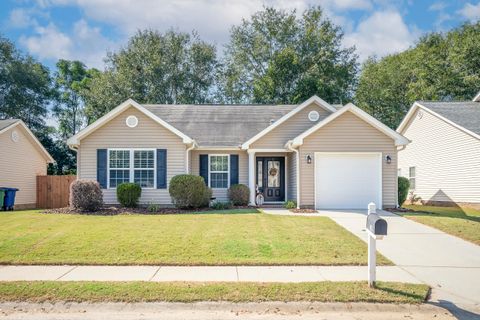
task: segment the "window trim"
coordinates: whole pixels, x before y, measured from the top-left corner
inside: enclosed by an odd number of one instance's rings
[[[230,154],[208,154],[208,186],[213,189],[218,190],[225,190],[229,188],[230,188],[230,169],[231,171],[230,164]],[[228,167],[226,172],[227,174],[227,187],[225,188],[217,188],[211,187],[211,183],[212,179],[211,177],[211,173],[225,173],[225,171],[211,171],[211,157],[214,156],[226,156],[227,158],[227,163]]]
[[[115,187],[110,187],[110,170],[122,170],[117,168],[110,168],[110,151],[129,151],[130,168],[126,169],[122,169],[125,170],[129,170],[129,182],[132,183],[134,182],[134,178],[135,170],[153,170],[154,174],[154,180],[153,187],[150,188],[146,187],[142,187],[143,190],[152,190],[156,189],[157,183],[157,176],[156,172],[157,164],[157,156],[155,148],[108,148],[107,151],[107,189],[114,190],[117,188]],[[154,155],[154,167],[151,169],[144,169],[140,168],[136,169],[134,167],[134,151],[152,151]]]
[[[415,185],[413,189],[411,186],[411,182],[410,185],[409,190],[416,190],[416,166],[412,166],[408,168],[408,178],[410,183],[411,179],[414,179],[415,183]],[[412,177],[411,172],[411,168],[415,169],[414,170],[414,174]]]

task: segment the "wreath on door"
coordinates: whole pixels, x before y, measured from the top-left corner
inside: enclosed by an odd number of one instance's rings
[[[271,168],[269,171],[270,176],[276,176],[278,172],[278,169],[276,168]]]

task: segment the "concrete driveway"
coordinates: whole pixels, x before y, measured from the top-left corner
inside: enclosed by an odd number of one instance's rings
[[[380,209],[378,213],[388,221],[388,236],[377,242],[377,250],[401,268],[419,280],[433,287],[432,296],[432,303],[438,303],[444,306],[463,308],[470,310],[480,311],[480,246],[450,235],[438,230]],[[327,216],[363,240],[367,242],[367,235],[365,231],[366,211],[320,211],[318,216]]]

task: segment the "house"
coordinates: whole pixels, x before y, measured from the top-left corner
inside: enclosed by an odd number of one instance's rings
[[[10,119],[8,120],[0,120],[0,187],[10,187],[19,189],[16,195],[15,202],[15,209],[35,208],[36,204],[36,175],[47,175],[47,164],[55,162],[35,136],[28,128],[23,121],[16,119]]]
[[[103,190],[105,203],[117,204],[115,188],[118,184],[126,181],[137,182],[143,187],[141,202],[171,205],[167,184],[174,175],[189,173],[202,176],[219,201],[227,201],[227,187],[238,183],[248,185],[251,191],[250,204],[255,205],[255,191],[257,184],[267,203],[281,203],[287,200],[294,200],[301,208],[366,208],[369,202],[374,201],[380,207],[395,207],[397,203],[397,148],[408,144],[408,140],[352,104],[344,106],[334,106],[315,96],[298,105],[142,105],[129,99],[68,140],[69,147],[78,151],[77,175],[81,179],[97,179]]]
[[[418,101],[414,103],[400,125],[397,131],[412,141],[405,149],[399,152],[399,174],[410,179],[411,193],[422,198],[422,202],[439,205],[468,204],[480,206],[480,92],[473,101],[457,102],[434,102]]]

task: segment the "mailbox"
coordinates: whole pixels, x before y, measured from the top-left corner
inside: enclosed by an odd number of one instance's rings
[[[367,216],[366,229],[371,233],[374,235],[382,236],[387,235],[387,221],[382,218],[375,213],[371,213]]]

